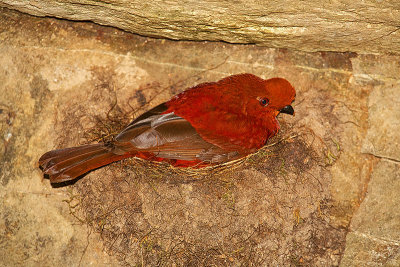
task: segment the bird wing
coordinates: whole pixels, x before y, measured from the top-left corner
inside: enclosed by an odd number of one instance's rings
[[[176,115],[172,112],[163,114],[167,109],[165,103],[154,108],[143,114],[129,124],[115,139],[119,143],[124,144],[128,143],[132,146],[127,149],[134,149],[138,151],[149,152],[153,153],[156,157],[191,161],[195,160],[204,161],[212,163],[220,163],[235,159],[241,156],[239,152],[230,150],[228,151],[223,149],[218,146],[204,140],[190,123],[181,117]]]

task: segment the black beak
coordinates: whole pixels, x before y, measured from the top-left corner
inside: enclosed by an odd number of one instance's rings
[[[287,114],[294,115],[294,110],[292,106],[290,105],[288,105],[286,106],[280,110],[281,113],[285,113]]]

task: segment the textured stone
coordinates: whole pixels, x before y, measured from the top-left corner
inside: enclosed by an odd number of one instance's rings
[[[400,84],[397,80],[374,88],[369,97],[369,115],[368,119],[369,123],[369,128],[363,143],[362,152],[372,154],[376,156],[395,160],[400,162]],[[397,71],[400,71],[399,66]]]
[[[342,266],[375,266],[379,265],[390,266],[400,266],[400,211],[399,207],[400,199],[400,168],[399,164],[386,160],[381,160],[375,168],[369,184],[366,197],[360,207],[354,215],[347,238],[345,254],[341,262]]]
[[[22,0],[1,0],[0,5],[38,16],[49,16],[82,21],[90,20],[100,24],[112,26],[142,35],[183,40],[201,40],[224,41],[234,43],[253,43],[270,47],[289,48],[310,51],[396,52],[400,54],[400,4],[396,1],[364,1],[360,0],[332,1],[248,1],[244,0],[232,1],[175,1],[158,0],[152,1],[132,1],[116,0],[112,1],[74,0],[64,1],[44,0],[40,1]]]
[[[373,194],[375,202],[366,202],[365,212],[382,198],[388,211],[397,204],[386,199],[385,192],[391,197],[395,185],[382,189],[377,194],[366,190],[369,180],[376,180],[375,163],[381,161],[360,151],[368,130],[370,92],[388,87],[400,76],[397,68],[400,56],[345,53],[311,53],[282,49],[274,49],[250,45],[245,46],[205,42],[178,42],[140,37],[113,28],[87,23],[34,17],[1,8],[0,19],[0,186],[0,257],[7,266],[78,265],[115,266],[119,263],[127,265],[186,265],[224,265],[280,265],[335,266],[339,264],[344,248],[347,229],[354,212],[363,202],[365,195]],[[116,117],[126,122],[150,107],[162,102],[189,86],[241,72],[251,72],[264,78],[280,76],[289,79],[297,89],[296,117],[278,116],[282,127],[281,136],[296,134],[301,136],[280,144],[269,154],[262,154],[243,170],[235,170],[228,176],[193,182],[187,176],[157,175],[153,168],[140,168],[135,160],[114,164],[92,172],[74,185],[53,189],[37,167],[37,159],[47,150],[90,142],[114,134],[117,129]],[[386,227],[386,231],[368,230],[377,227],[366,221],[356,219],[360,234],[348,235],[348,251],[360,251],[367,241],[372,249],[376,238],[396,243],[398,232],[396,222],[385,213],[379,222]],[[395,243],[390,243],[388,264],[400,258],[393,252]],[[393,171],[393,166],[384,164],[379,170]]]

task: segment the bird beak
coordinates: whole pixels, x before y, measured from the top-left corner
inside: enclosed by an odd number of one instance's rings
[[[285,113],[287,114],[294,115],[295,112],[294,111],[293,107],[290,105],[288,105],[286,106],[280,110],[281,113]]]

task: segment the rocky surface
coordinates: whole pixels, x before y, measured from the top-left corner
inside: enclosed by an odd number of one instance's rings
[[[131,32],[146,36],[150,36],[180,40],[215,41],[222,41],[234,43],[257,44],[270,47],[285,48],[307,51],[348,51],[369,53],[374,52],[393,52],[400,53],[400,4],[395,1],[365,1],[361,0],[329,1],[256,1],[206,1],[187,1],[183,2],[174,0],[134,1],[115,0],[111,1],[83,1],[73,0],[65,1],[43,0],[39,1],[23,0],[0,0],[0,6],[7,7],[38,16],[48,16],[81,21],[93,21],[100,24],[113,26]]]
[[[368,108],[369,115],[368,120],[369,126],[362,145],[361,152],[373,155],[379,159],[374,167],[370,182],[366,191],[366,196],[360,207],[353,217],[347,239],[347,248],[342,262],[342,266],[375,266],[379,265],[388,266],[398,266],[400,262],[400,209],[395,207],[399,204],[400,176],[400,154],[399,150],[400,144],[400,112],[399,108],[400,86],[397,78],[400,72],[400,61],[385,61],[391,56],[383,55],[378,57],[374,56],[368,56],[374,59],[374,64],[358,64],[364,71],[363,79],[376,84],[369,95]]]
[[[353,218],[350,229],[351,230],[347,237],[347,246],[345,256],[342,262],[342,266],[375,266],[379,265],[388,266],[398,266],[400,262],[400,210],[395,208],[398,204],[398,193],[400,189],[400,171],[399,164],[384,159],[379,161],[375,168],[369,185],[366,197]]]
[[[114,29],[93,24],[32,17],[1,8],[0,17],[0,127],[1,134],[0,189],[0,258],[5,266],[33,266],[186,265],[252,265],[374,266],[378,264],[399,266],[399,157],[396,145],[399,141],[397,100],[400,56],[386,54],[326,53],[310,53],[245,45],[167,41],[141,37]],[[236,169],[220,173],[207,172],[195,175],[163,166],[155,166],[135,160],[126,160],[95,171],[72,185],[53,188],[37,167],[37,161],[41,154],[53,148],[70,146],[109,138],[135,116],[186,88],[204,81],[214,81],[231,74],[250,72],[265,78],[278,76],[287,78],[297,88],[296,117],[280,116],[282,131],[273,142],[282,141],[256,154]]]
[[[400,106],[400,82],[398,82],[395,75],[393,75],[390,82],[375,87],[370,96],[369,101],[369,119],[370,127],[363,143],[362,152],[372,154],[382,158],[387,158],[399,163],[400,161],[400,131],[394,131],[393,128],[400,127],[400,112],[398,107]],[[395,66],[391,68],[394,73],[400,73],[400,65],[399,63]]]

